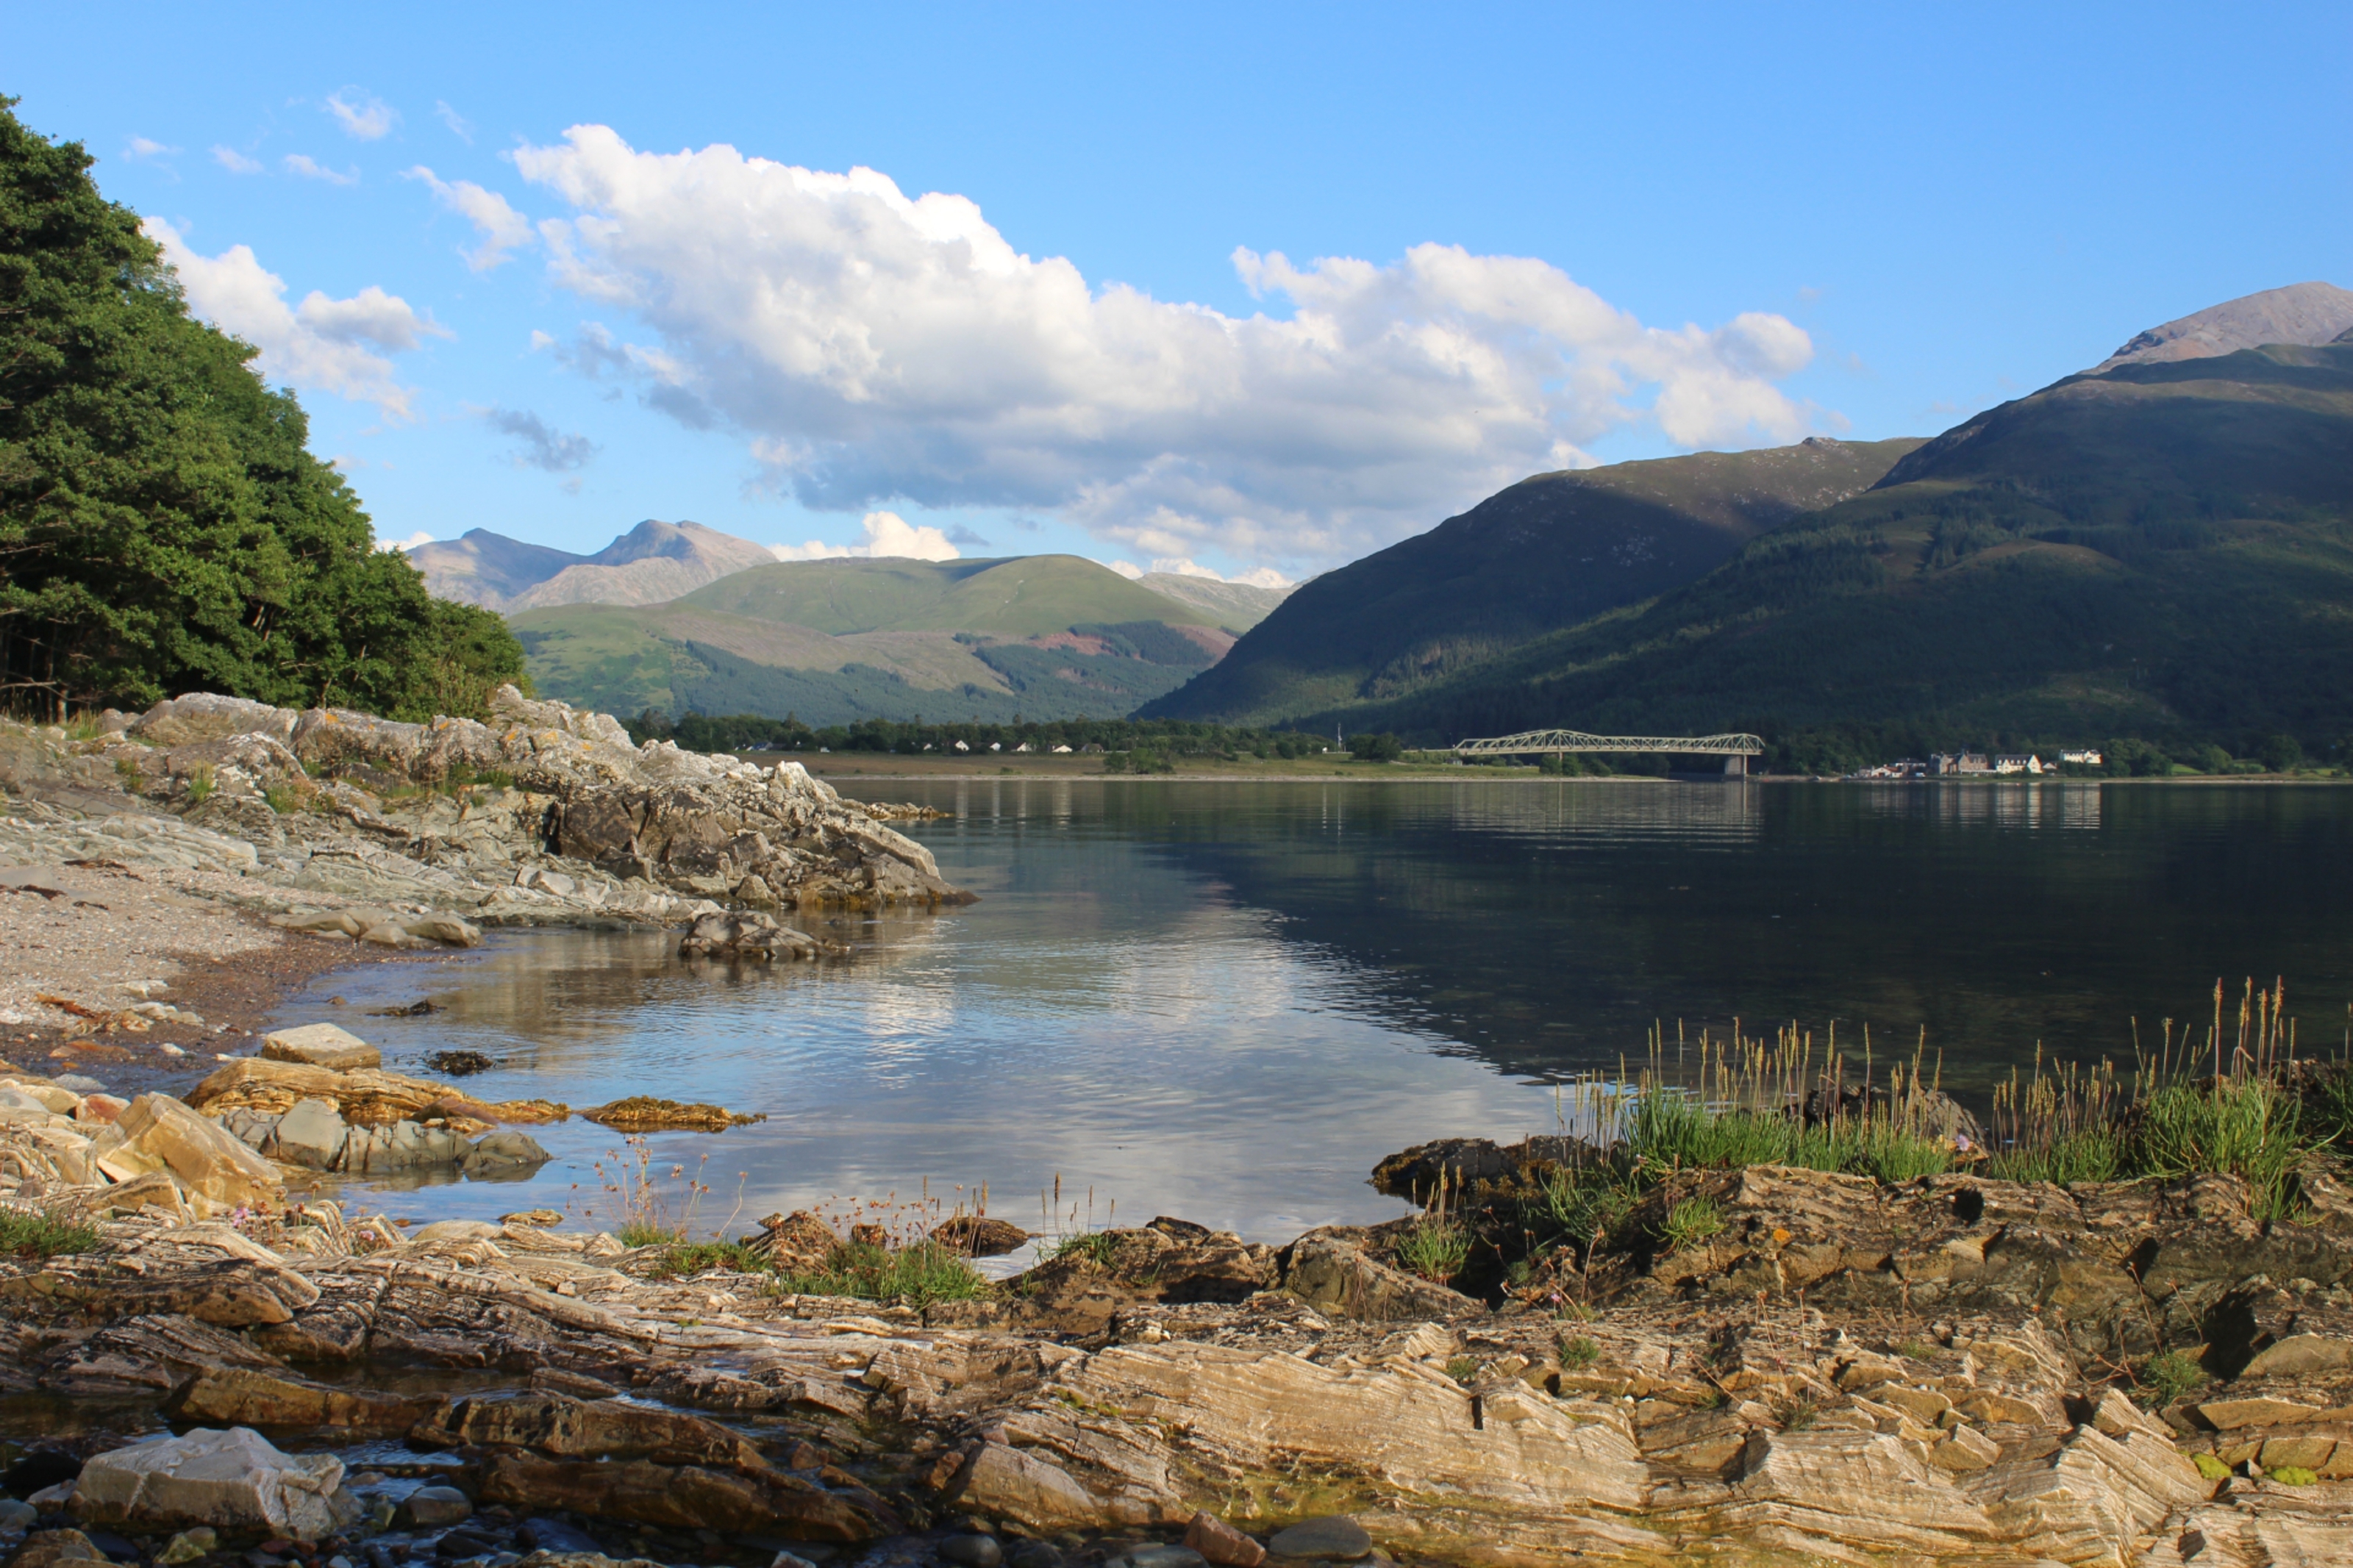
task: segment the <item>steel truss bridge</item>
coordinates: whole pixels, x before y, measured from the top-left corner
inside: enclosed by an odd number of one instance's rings
[[[1746,773],[1746,758],[1761,754],[1766,750],[1760,738],[1753,734],[1731,733],[1700,737],[1600,736],[1569,730],[1555,729],[1526,731],[1502,737],[1460,741],[1452,749],[1461,757],[1577,753],[1661,753],[1723,757],[1725,774],[1739,777]]]

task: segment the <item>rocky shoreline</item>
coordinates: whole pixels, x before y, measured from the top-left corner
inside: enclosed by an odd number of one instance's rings
[[[1278,1249],[1169,1218],[1082,1238],[996,1289],[922,1302],[862,1300],[791,1288],[832,1248],[938,1243],[834,1235],[813,1215],[779,1215],[741,1247],[701,1251],[560,1228],[552,1214],[398,1228],[285,1195],[285,1171],[200,1109],[322,1084],[338,1069],[263,1059],[224,1068],[188,1105],[151,1094],[128,1105],[19,1077],[0,1116],[0,1204],[81,1232],[66,1250],[0,1259],[0,1410],[13,1447],[0,1531],[26,1568],[88,1557],[216,1568],[566,1562],[1159,1567],[1376,1559],[1429,1563],[2316,1563],[2353,1561],[2353,1192],[2316,1159],[2303,1174],[2308,1218],[2259,1226],[2232,1178],[2048,1187],[1944,1175],[1899,1184],[1766,1166],[1676,1179],[1646,1203],[1708,1196],[1723,1226],[1683,1246],[1638,1241],[1466,1297],[1400,1266],[1410,1222],[1312,1232]],[[1511,1150],[1459,1142],[1407,1152],[1385,1171],[1440,1169],[1491,1209],[1568,1152],[1556,1139]],[[401,1109],[380,1071],[352,1066],[341,1101],[361,1123]],[[2190,1385],[2151,1391],[2136,1375],[2153,1344],[2189,1345]],[[963,1219],[949,1234],[971,1244],[1010,1227]]]
[[[849,801],[792,761],[766,766],[653,743],[636,748],[611,717],[525,699],[511,686],[494,697],[492,721],[401,724],[343,710],[293,710],[207,694],[185,695],[136,716],[108,713],[86,732],[0,722],[0,945],[8,954],[0,1023],[63,1039],[117,1028],[189,1051],[222,1027],[248,1028],[269,988],[252,980],[273,969],[294,980],[346,960],[288,953],[314,942],[371,956],[464,948],[501,925],[682,930],[682,956],[735,962],[817,957],[842,951],[787,923],[796,912],[965,903],[972,895],[944,881],[929,852],[889,825],[928,811]],[[185,980],[238,1007],[234,1020],[185,1005]]]

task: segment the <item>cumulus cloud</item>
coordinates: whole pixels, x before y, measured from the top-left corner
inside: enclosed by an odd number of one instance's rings
[[[396,540],[378,539],[374,545],[376,552],[396,551],[406,552],[425,544],[434,542],[434,536],[420,531],[405,539]]]
[[[176,271],[193,311],[259,349],[261,372],[272,379],[375,405],[391,419],[411,419],[412,391],[397,384],[391,363],[364,345],[393,352],[413,350],[424,337],[452,335],[401,299],[372,285],[349,299],[335,300],[316,289],[290,308],[283,279],[262,267],[250,247],[240,244],[211,258],[192,250],[171,223],[151,216],[142,226]]]
[[[551,473],[569,472],[586,467],[599,449],[584,435],[563,433],[532,412],[494,407],[482,411],[479,416],[492,427],[514,438],[519,443],[513,458],[518,466],[536,468]]]
[[[322,164],[306,154],[293,153],[285,156],[280,162],[287,172],[302,177],[315,179],[337,185],[351,185],[359,182],[357,168],[339,171]]]
[[[936,527],[911,525],[898,514],[888,511],[869,512],[860,520],[865,542],[852,546],[833,545],[812,540],[801,545],[769,544],[768,550],[781,561],[802,561],[843,558],[912,558],[929,562],[959,559],[959,549]]]
[[[325,99],[323,107],[348,135],[362,141],[376,141],[387,135],[398,120],[398,113],[380,100],[347,86]]]
[[[1132,563],[1123,559],[1098,563],[1116,574],[1132,581],[1137,580],[1145,574],[1145,570]]]
[[[132,160],[142,160],[164,157],[178,153],[183,149],[163,143],[143,136],[133,135],[127,142],[125,157]]]
[[[216,162],[229,172],[241,174],[249,174],[261,173],[264,167],[259,161],[226,145],[216,144],[211,148],[211,154]]]
[[[1790,440],[1810,427],[1811,415],[1775,385],[1811,355],[1806,333],[1779,316],[1746,313],[1720,327],[1649,328],[1545,261],[1422,244],[1392,263],[1234,253],[1240,279],[1278,309],[1243,318],[1087,280],[1070,259],[1024,256],[963,195],[909,195],[879,172],[823,173],[748,157],[723,144],[669,155],[637,152],[607,127],[580,126],[559,145],[519,149],[518,169],[575,210],[540,226],[556,283],[643,324],[645,341],[608,346],[682,418],[744,432],[767,481],[814,507],[848,510],[888,500],[1046,509],[1144,555],[1190,556],[1211,548],[1254,561],[1331,561],[1386,542],[1531,471],[1582,465],[1598,437],[1646,423],[1684,447]]]
[[[440,204],[466,217],[482,237],[480,246],[471,251],[461,251],[472,271],[489,271],[511,258],[511,252],[533,242],[533,226],[501,195],[470,181],[442,182],[428,166],[417,165],[405,172],[405,177],[425,182]]]

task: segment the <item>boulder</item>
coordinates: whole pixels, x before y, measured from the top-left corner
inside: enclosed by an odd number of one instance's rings
[[[1354,1520],[1342,1514],[1304,1521],[1275,1534],[1268,1542],[1268,1551],[1272,1556],[1347,1562],[1358,1561],[1371,1554],[1375,1544],[1367,1531]]]
[[[278,1161],[322,1171],[333,1171],[343,1155],[351,1131],[331,1101],[308,1098],[298,1102],[275,1123],[264,1152]]]
[[[138,1097],[115,1122],[128,1145],[162,1162],[191,1200],[200,1200],[216,1210],[274,1204],[283,1197],[282,1183],[271,1163],[221,1127],[173,1097],[153,1092]]]
[[[160,702],[124,727],[125,734],[150,746],[172,747],[251,734],[269,737],[282,743],[292,739],[299,716],[295,711],[253,700],[208,693],[195,693]]]
[[[343,1148],[340,1168],[350,1174],[381,1174],[427,1168],[457,1168],[462,1164],[470,1150],[463,1136],[451,1129],[429,1127],[418,1122],[405,1121],[387,1126],[353,1128]]]
[[[1189,1522],[1181,1543],[1218,1568],[1259,1568],[1268,1555],[1267,1549],[1250,1536],[1211,1513],[1199,1510]]]
[[[764,1473],[772,1468],[754,1444],[708,1419],[615,1398],[583,1400],[554,1393],[534,1392],[488,1395],[470,1395],[443,1402],[430,1418],[417,1425],[414,1436],[422,1442],[450,1447],[472,1446],[531,1448],[553,1457],[587,1458],[648,1458],[670,1465],[695,1465]]]
[[[954,1484],[951,1500],[965,1510],[1013,1521],[1030,1531],[1044,1533],[1103,1527],[1122,1522],[1105,1502],[1041,1455],[999,1443],[982,1443],[968,1458]]]
[[[333,1024],[320,1023],[275,1031],[265,1037],[261,1055],[264,1059],[303,1064],[339,1071],[382,1067],[382,1051]]]
[[[1447,1320],[1482,1312],[1481,1304],[1450,1289],[1414,1276],[1370,1256],[1364,1248],[1362,1232],[1331,1229],[1308,1232],[1282,1254],[1282,1288],[1320,1310],[1340,1316],[1376,1321]]]
[[[316,1542],[334,1532],[342,1522],[332,1500],[344,1473],[342,1461],[328,1454],[286,1455],[251,1429],[199,1430],[180,1437],[144,1443],[98,1456],[85,1463],[73,1495],[73,1510],[86,1523],[156,1531],[198,1525],[245,1531],[257,1531],[289,1541]]]
[[[514,1129],[491,1132],[475,1141],[464,1156],[462,1164],[465,1174],[480,1179],[512,1178],[534,1171],[551,1158],[547,1151],[530,1136]]]
[[[934,1227],[928,1237],[932,1241],[969,1257],[997,1257],[1015,1251],[1029,1242],[1031,1237],[1026,1230],[1007,1221],[987,1216],[957,1215]]]
[[[434,1407],[430,1396],[405,1396],[362,1387],[334,1387],[281,1373],[243,1367],[204,1368],[168,1400],[164,1410],[176,1422],[297,1430],[308,1435],[325,1430],[348,1439],[403,1436]]]

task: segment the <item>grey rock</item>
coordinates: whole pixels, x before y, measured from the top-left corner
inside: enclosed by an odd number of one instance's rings
[[[1002,1549],[995,1539],[986,1534],[974,1533],[948,1537],[937,1544],[936,1551],[941,1557],[964,1568],[997,1568],[1003,1560]]]
[[[282,1162],[321,1171],[334,1170],[351,1133],[334,1104],[322,1100],[307,1099],[299,1101],[277,1121],[264,1152]]]
[[[2167,362],[2218,355],[2273,343],[2316,346],[2333,342],[2353,326],[2353,292],[2325,282],[2314,281],[2265,290],[2230,300],[2138,334],[2094,369],[2095,374],[2126,363]]]
[[[1371,1554],[1374,1543],[1364,1528],[1347,1516],[1330,1516],[1304,1521],[1275,1534],[1267,1543],[1271,1554],[1281,1557],[1328,1559],[1337,1561],[1358,1561]]]
[[[38,1510],[26,1503],[12,1498],[0,1498],[0,1531],[26,1531],[38,1519]]]
[[[1208,1568],[1207,1560],[1194,1549],[1179,1544],[1147,1544],[1134,1549],[1107,1562],[1106,1568]]]
[[[534,1139],[519,1131],[509,1129],[487,1133],[472,1144],[464,1156],[463,1170],[469,1176],[491,1177],[526,1173],[545,1163],[552,1157]]]
[[[417,1530],[446,1529],[461,1523],[472,1516],[472,1504],[464,1493],[452,1487],[434,1485],[418,1488],[401,1502],[396,1515],[396,1521]]]

